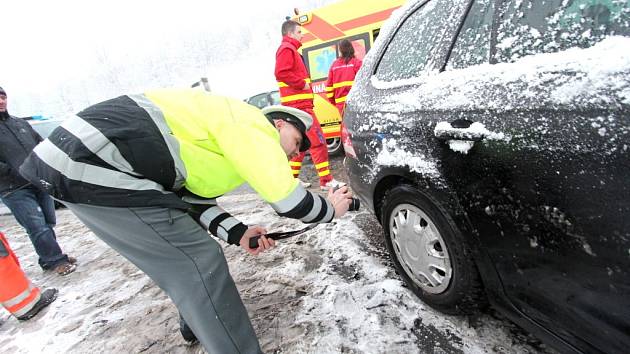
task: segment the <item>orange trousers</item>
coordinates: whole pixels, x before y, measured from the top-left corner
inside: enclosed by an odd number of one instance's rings
[[[39,288],[34,287],[21,268],[18,260],[14,253],[11,249],[4,235],[0,232],[0,304],[15,316],[19,317],[25,314],[39,301],[41,296]]]
[[[320,186],[322,186],[331,181],[333,178],[330,172],[328,153],[325,139],[319,122],[313,110],[313,109],[302,108],[300,109],[310,114],[313,118],[313,123],[307,134],[311,144],[309,151],[314,165],[318,173]],[[291,160],[290,164],[294,177],[298,177],[300,173],[302,162],[306,152],[302,152],[296,157]]]

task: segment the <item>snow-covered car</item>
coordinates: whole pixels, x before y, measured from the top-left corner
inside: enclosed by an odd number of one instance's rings
[[[544,0],[412,0],[399,10],[383,28],[374,48],[368,53],[347,103],[343,138],[351,187],[383,225],[386,243],[399,275],[424,302],[441,311],[454,314],[471,313],[488,301],[515,322],[562,352],[627,352],[630,347],[630,83],[630,1]]]

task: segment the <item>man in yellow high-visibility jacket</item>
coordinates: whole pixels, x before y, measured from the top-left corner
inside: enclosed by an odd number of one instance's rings
[[[207,235],[208,231],[231,244],[238,245],[253,255],[274,247],[274,240],[261,237],[258,248],[249,248],[249,238],[267,233],[262,226],[246,226],[218,206],[214,199],[246,182],[281,215],[311,223],[328,222],[347,213],[351,195],[345,187],[329,193],[326,198],[303,189],[293,177],[286,160],[309,148],[306,133],[312,121],[308,114],[290,107],[274,106],[261,111],[240,101],[211,95],[200,90],[162,90],[123,96],[94,105],[71,117],[34,149],[20,169],[23,176],[61,201],[100,238],[150,276],[173,300],[186,323],[209,353],[245,353],[260,352],[260,347],[246,311],[228,270],[225,258],[219,245]]]

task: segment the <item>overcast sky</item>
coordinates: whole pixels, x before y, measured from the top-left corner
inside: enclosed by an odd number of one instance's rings
[[[184,86],[203,76],[208,76],[214,91],[243,98],[259,88],[273,84],[273,55],[280,39],[279,28],[285,16],[291,14],[294,7],[307,10],[333,1],[329,0],[219,1],[192,1],[188,0],[168,1],[97,1],[91,0],[71,1],[3,0],[0,9],[2,16],[2,53],[0,57],[0,85],[10,94],[9,111],[15,115],[56,114],[64,110],[75,111],[85,104],[117,95],[159,86]],[[207,38],[208,57],[203,58],[196,52],[203,49],[191,48],[200,38]],[[218,41],[224,42],[226,52],[212,44]],[[157,68],[159,62],[164,62],[164,68]]]

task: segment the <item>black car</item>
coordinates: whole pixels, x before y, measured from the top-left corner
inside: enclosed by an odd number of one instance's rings
[[[488,301],[515,322],[563,352],[629,353],[630,349],[630,1],[553,0],[412,0],[389,20],[358,75],[346,108],[343,136],[351,188],[383,225],[387,247],[400,276],[422,300],[440,311],[457,314],[472,313]]]

